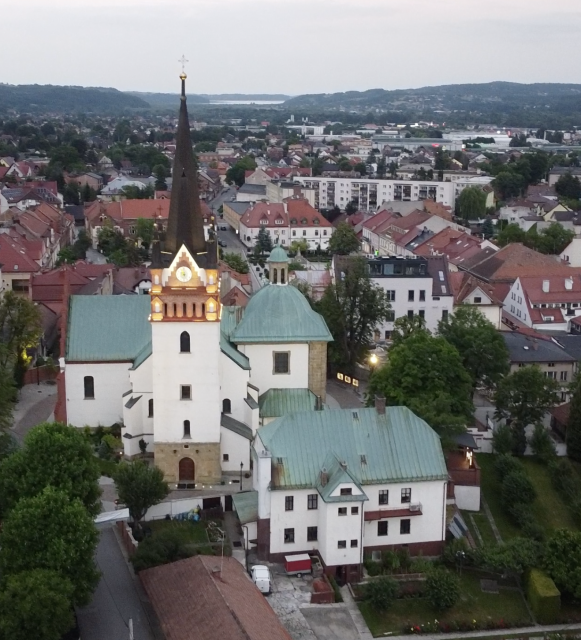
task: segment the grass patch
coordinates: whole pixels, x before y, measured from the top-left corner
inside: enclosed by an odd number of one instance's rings
[[[196,522],[169,520],[157,520],[144,523],[144,526],[150,528],[153,535],[165,529],[171,529],[178,532],[181,540],[184,544],[192,543],[195,544],[208,544],[208,539],[205,525],[208,523],[200,521]]]
[[[577,530],[570,513],[562,499],[552,486],[550,476],[547,467],[534,458],[524,456],[521,461],[537,493],[537,497],[532,505],[534,517],[547,533],[557,529],[563,528],[571,530]]]
[[[497,544],[497,541],[495,536],[491,525],[485,513],[480,512],[478,513],[473,513],[471,514],[480,533],[482,537],[483,542],[485,546],[489,546]]]
[[[118,463],[112,460],[108,460],[97,458],[100,470],[102,476],[113,477],[116,470],[118,466]]]
[[[398,599],[387,612],[376,612],[367,602],[359,602],[358,606],[373,636],[379,636],[389,633],[399,634],[406,628],[438,621],[445,624],[476,621],[482,624],[489,620],[497,622],[502,620],[509,625],[524,625],[532,623],[521,594],[518,590],[501,589],[498,594],[483,593],[479,587],[482,574],[464,571],[461,577],[461,597],[457,604],[447,612],[436,612],[424,598]]]
[[[501,501],[501,484],[498,479],[494,466],[496,456],[493,454],[476,454],[477,462],[481,469],[481,492],[487,503],[493,516],[496,525],[503,540],[503,542],[520,535],[519,529],[513,523],[503,507]]]

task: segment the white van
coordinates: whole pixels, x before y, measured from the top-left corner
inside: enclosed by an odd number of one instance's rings
[[[270,594],[272,591],[272,579],[270,571],[268,567],[263,565],[253,565],[251,572],[251,578],[254,583],[263,594]]]

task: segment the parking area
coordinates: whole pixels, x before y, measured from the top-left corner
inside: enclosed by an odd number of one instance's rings
[[[282,565],[270,565],[273,578],[273,593],[267,597],[273,609],[294,640],[361,640],[348,609],[345,604],[315,605],[310,604],[312,581],[312,576],[306,575],[301,577],[293,576],[287,576]]]

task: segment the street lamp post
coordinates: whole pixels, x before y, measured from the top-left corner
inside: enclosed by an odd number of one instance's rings
[[[376,354],[371,354],[369,360],[371,371],[371,373],[373,373],[378,363],[378,358]]]
[[[240,465],[240,481],[239,490],[242,491],[242,478],[243,466],[243,462],[241,462]]]

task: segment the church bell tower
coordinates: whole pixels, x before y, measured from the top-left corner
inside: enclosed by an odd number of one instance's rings
[[[156,240],[153,245],[151,270],[152,278],[151,299],[154,449],[155,463],[163,471],[167,481],[187,488],[220,482],[221,477],[220,456],[220,319],[221,315],[217,243],[214,228],[205,229],[199,196],[197,169],[192,149],[185,91],[186,74],[182,71],[180,107],[169,217],[165,238]]]

